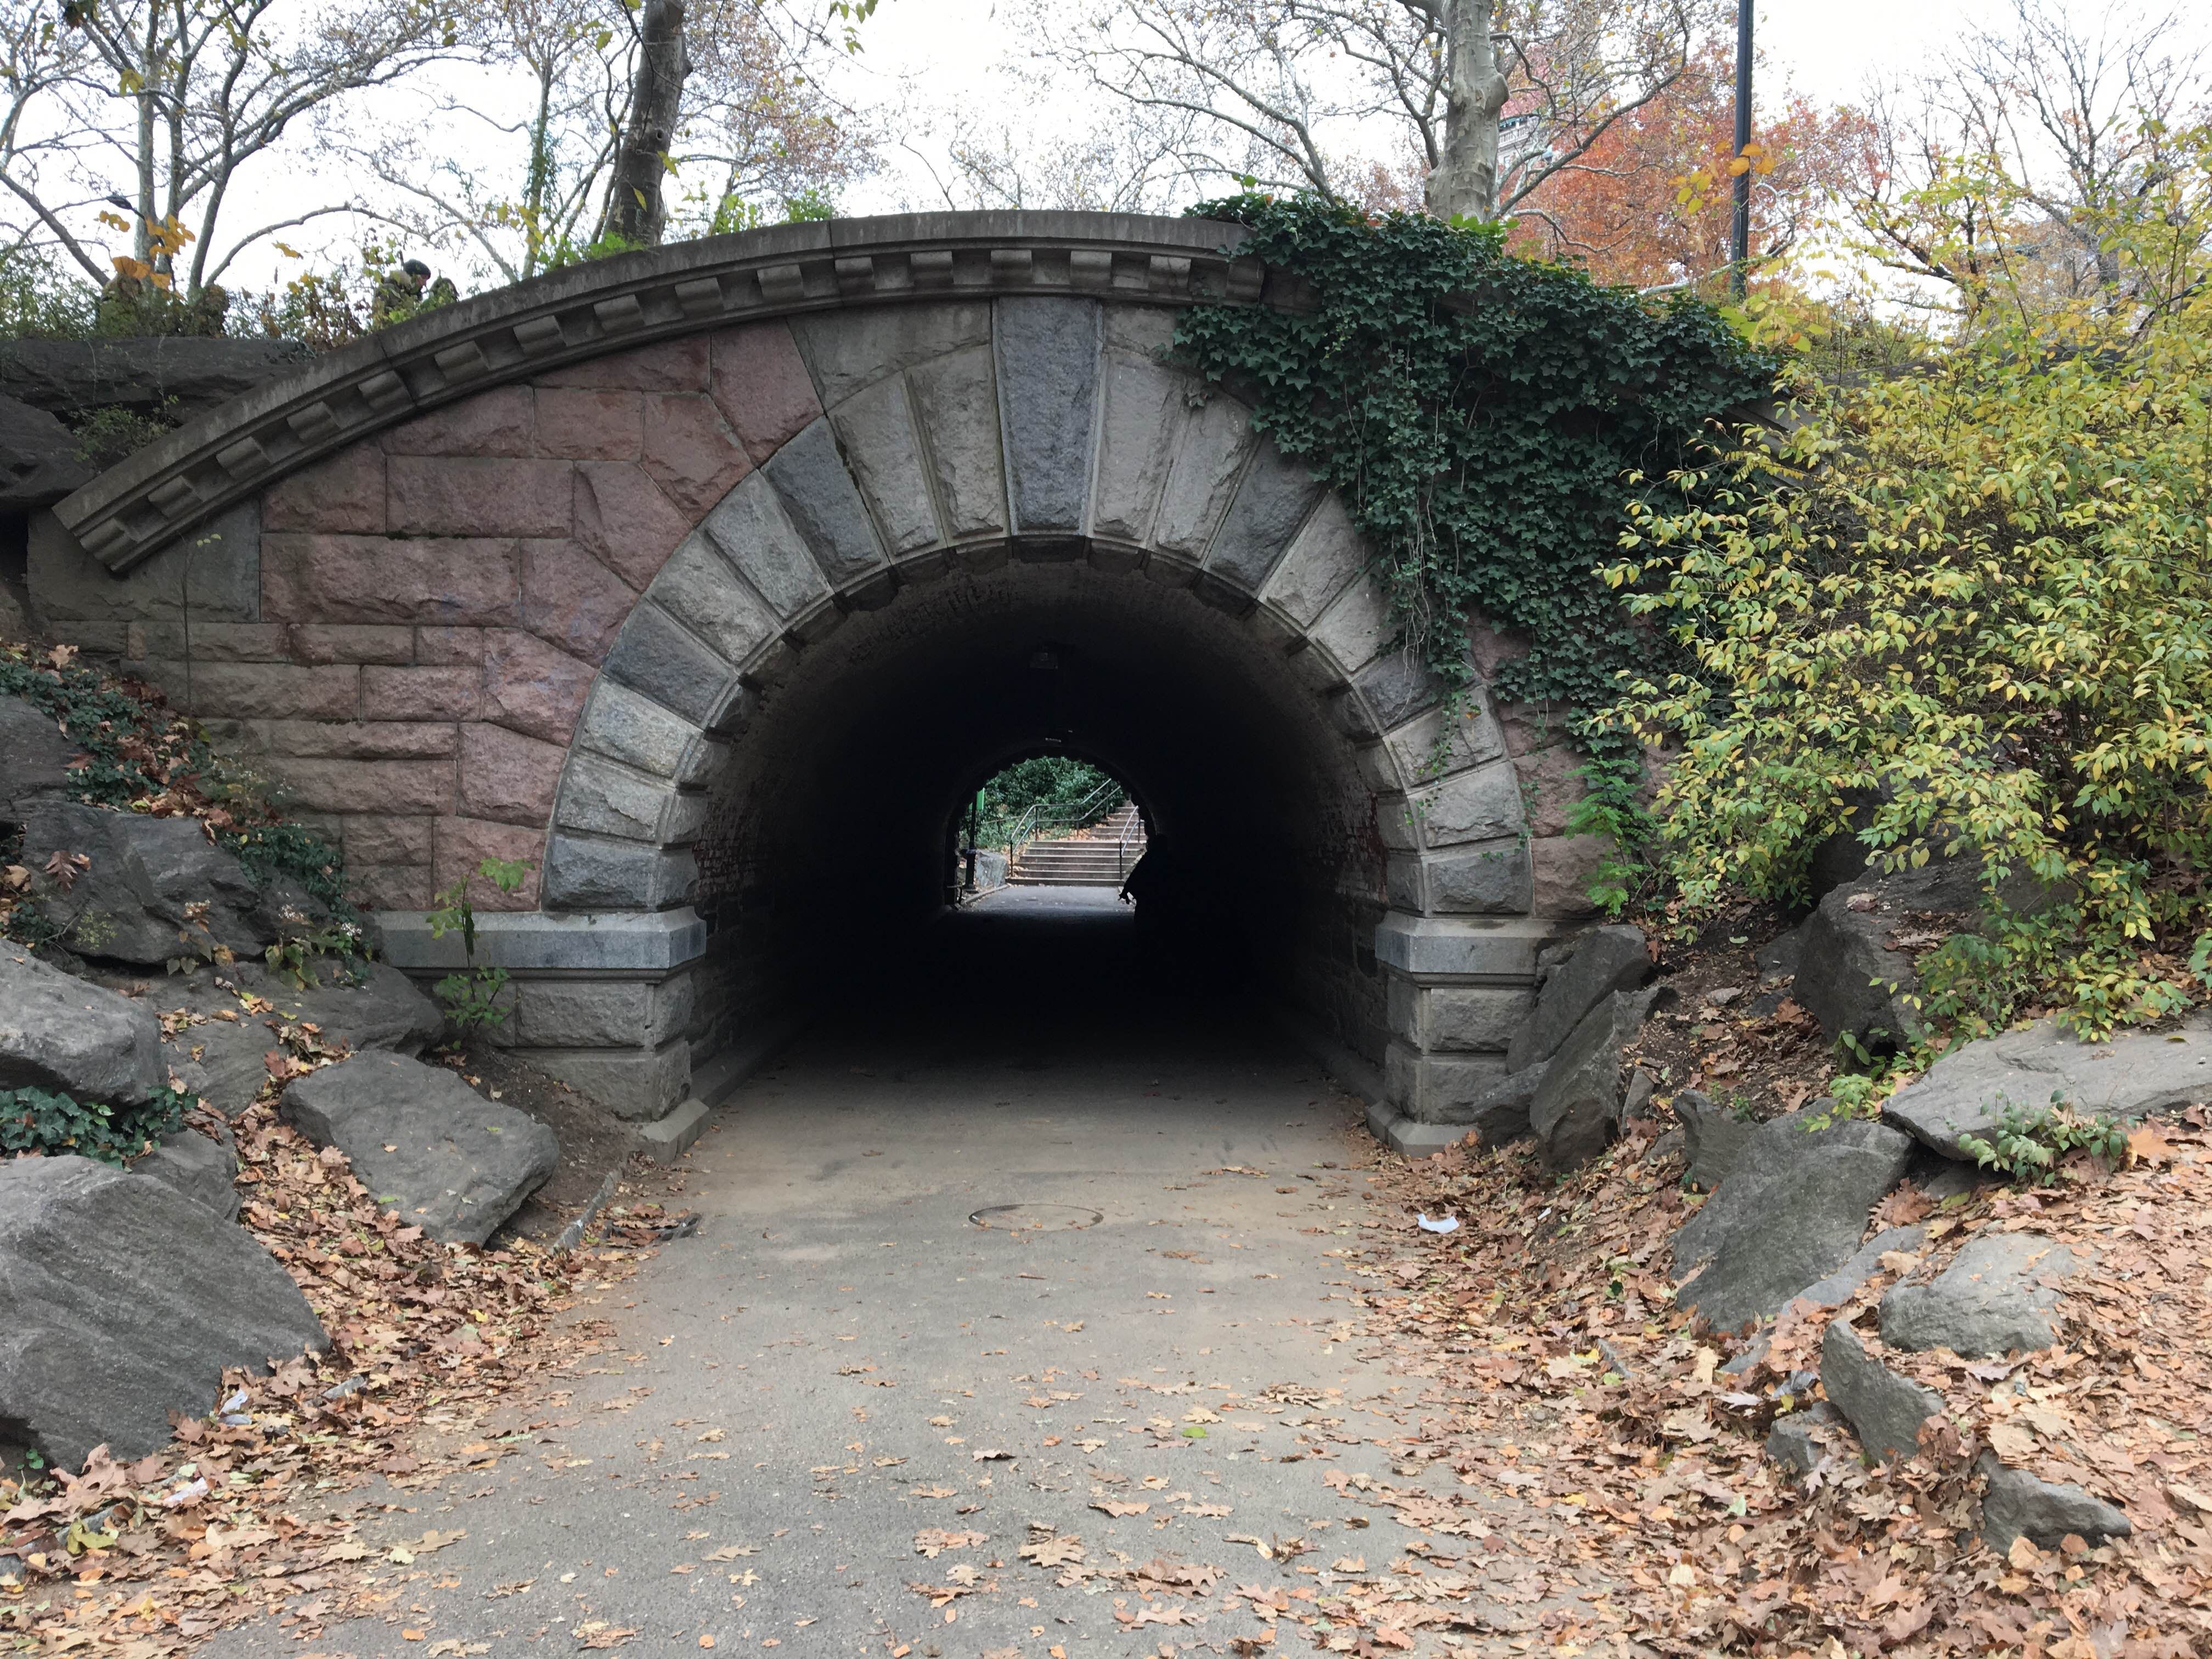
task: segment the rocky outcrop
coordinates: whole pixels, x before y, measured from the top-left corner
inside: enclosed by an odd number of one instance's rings
[[[0,694],[0,820],[16,823],[18,809],[38,797],[63,792],[70,786],[69,763],[82,752],[82,746],[63,730],[55,718],[19,697]]]
[[[1878,1124],[1851,1119],[1810,1132],[1802,1117],[1788,1116],[1762,1124],[1744,1145],[1727,1180],[1675,1237],[1674,1271],[1678,1282],[1687,1279],[1676,1301],[1720,1329],[1729,1329],[1778,1314],[1798,1293],[1841,1268],[1858,1250],[1871,1207],[1902,1179],[1913,1150],[1908,1136]]]
[[[374,1198],[441,1242],[482,1243],[554,1171],[559,1151],[552,1130],[509,1106],[486,1100],[448,1071],[392,1054],[356,1054],[295,1081],[284,1092],[281,1114],[318,1146],[338,1146]]]
[[[1911,919],[1934,913],[1964,927],[1979,906],[1978,870],[1968,863],[1945,860],[1888,876],[1868,876],[1828,892],[1804,927],[1791,995],[1795,1000],[1817,1018],[1831,1042],[1847,1034],[1872,1050],[1902,1048],[1923,1029],[1918,1010],[1909,999],[1917,984],[1915,958],[1911,951],[1894,948],[1901,934],[1921,926]]]
[[[2088,1043],[2062,1030],[2049,1018],[1990,1039],[1972,1042],[1940,1059],[1923,1077],[1896,1092],[1884,1106],[1884,1119],[1948,1158],[1972,1160],[1959,1141],[1963,1134],[1989,1139],[2008,1106],[2028,1109],[2049,1105],[2054,1094],[2079,1112],[2129,1121],[2157,1112],[2212,1100],[2212,1026],[2201,1017],[2172,1033],[2140,1032],[2120,1035],[2106,1043]]]
[[[2058,1339],[2054,1314],[2058,1297],[2057,1282],[2087,1265],[2076,1253],[2040,1235],[2020,1233],[1983,1234],[1966,1243],[1942,1273],[1928,1283],[1896,1285],[1886,1293],[1879,1307],[1882,1342],[1892,1347],[1911,1350],[1948,1349],[1964,1357],[1996,1357],[2048,1347]]]
[[[199,1417],[212,1407],[226,1366],[259,1366],[328,1346],[321,1326],[284,1269],[244,1230],[156,1181],[76,1156],[0,1162],[0,1437],[28,1443],[52,1463],[74,1470],[99,1443],[123,1461],[146,1455],[169,1440],[171,1411]]]
[[[1510,1042],[1506,1054],[1508,1073],[1519,1073],[1556,1054],[1591,1012],[1613,994],[1639,987],[1651,971],[1645,934],[1633,927],[1613,926],[1595,928],[1575,941],[1546,979],[1534,1010]]]
[[[217,944],[240,955],[256,955],[278,937],[280,914],[288,904],[305,917],[312,908],[306,896],[279,884],[266,889],[255,885],[235,857],[211,843],[204,823],[190,817],[155,818],[46,796],[21,809],[26,862],[39,869],[56,853],[88,860],[65,890],[52,888],[40,894],[39,907],[65,946],[80,955],[152,967],[180,957],[204,956]]]
[[[93,477],[95,470],[79,453],[77,438],[53,415],[10,397],[0,395],[0,511],[19,513],[47,505],[72,492]]]
[[[1436,1113],[1437,1121],[1474,1130],[1486,1147],[1504,1145],[1523,1138],[1530,1133],[1530,1108],[1548,1070],[1548,1062],[1541,1062],[1503,1078],[1466,1101],[1449,1103]]]
[[[439,1037],[443,1029],[443,1013],[403,973],[383,963],[323,957],[307,963],[304,987],[257,963],[238,963],[220,971],[204,967],[161,983],[155,994],[161,1009],[208,1017],[164,1038],[163,1060],[182,1085],[228,1116],[235,1117],[252,1103],[267,1079],[264,1057],[278,1041],[270,1023],[314,1023],[326,1042],[360,1052],[379,1049],[414,1055]],[[259,1015],[243,1012],[239,993],[270,1001],[274,1012]]]
[[[229,1220],[234,1220],[240,1209],[240,1199],[234,1184],[239,1162],[231,1149],[209,1136],[190,1130],[179,1130],[164,1136],[155,1148],[130,1165],[133,1173],[157,1181],[173,1191]]]
[[[313,349],[296,342],[215,336],[147,336],[86,340],[22,340],[0,343],[0,393],[52,414],[71,416],[93,408],[123,407],[142,415],[184,419],[210,410],[249,389],[313,359]]]
[[[1820,1377],[1826,1396],[1850,1424],[1868,1452],[1884,1462],[1896,1462],[1917,1455],[1920,1426],[1929,1418],[1942,1415],[1944,1401],[1935,1391],[1894,1373],[1869,1352],[1849,1323],[1838,1318],[1829,1324],[1823,1339]]]
[[[2055,1549],[2071,1534],[2094,1548],[2114,1537],[2131,1534],[2132,1525],[2124,1510],[2097,1498],[2076,1484],[2047,1482],[2032,1474],[2004,1466],[1992,1454],[1984,1453],[1976,1466],[1985,1480],[1979,1530],[1983,1543],[2001,1554],[2008,1553],[2017,1538],[2024,1535],[2040,1548]]]
[[[24,946],[0,939],[0,1089],[35,1088],[70,1096],[80,1102],[131,1105],[145,1099],[159,1082],[160,1024],[152,1011],[142,1003],[75,978],[33,957]]]
[[[1842,1427],[1842,1418],[1833,1407],[1823,1401],[1776,1419],[1764,1445],[1768,1455],[1800,1478],[1813,1472],[1830,1453],[1820,1435]]]
[[[1671,1103],[1684,1134],[1686,1164],[1684,1178],[1698,1189],[1710,1191],[1722,1184],[1759,1125],[1717,1105],[1701,1091],[1686,1089],[1676,1093]]]
[[[1620,1072],[1624,1049],[1640,1030],[1655,993],[1613,992],[1587,1014],[1547,1065],[1528,1105],[1528,1125],[1547,1168],[1558,1171],[1576,1168],[1603,1152],[1619,1128],[1623,1106]]]

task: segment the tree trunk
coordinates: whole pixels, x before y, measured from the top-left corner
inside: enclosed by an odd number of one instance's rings
[[[1486,221],[1498,217],[1499,117],[1507,98],[1506,81],[1498,69],[1492,36],[1493,0],[1450,0],[1446,14],[1447,115],[1443,154],[1426,182],[1428,210],[1438,217],[1466,217]]]
[[[599,234],[602,239],[613,235],[635,245],[653,246],[660,242],[666,222],[662,185],[678,125],[681,95],[690,66],[684,51],[683,0],[645,0],[640,19],[641,49],[633,84],[629,117],[615,160]]]

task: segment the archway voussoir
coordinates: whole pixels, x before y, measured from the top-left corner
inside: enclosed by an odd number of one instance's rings
[[[958,351],[988,346],[992,337],[991,306],[988,301],[949,298],[852,312],[820,313],[793,319],[790,327],[823,408],[834,410],[856,394],[914,367]]]
[[[736,486],[708,513],[700,527],[776,616],[788,620],[827,598],[831,587],[804,538],[793,524],[765,472],[756,472]]]
[[[1478,704],[1453,714],[1443,706],[1433,706],[1387,732],[1383,740],[1407,778],[1419,782],[1437,780],[1447,775],[1496,760],[1506,753],[1505,740],[1492,714]]]
[[[860,489],[884,545],[895,560],[939,544],[944,539],[904,380],[896,377],[878,382],[832,409],[829,416],[845,462]]]
[[[620,634],[604,668],[607,674],[659,704],[702,725],[711,719],[736,671],[678,624],[650,600],[641,600]]]
[[[677,791],[667,780],[633,772],[595,756],[580,755],[572,759],[562,779],[554,821],[556,828],[586,835],[660,845],[684,845],[695,841],[707,817],[704,796]]]
[[[1372,581],[1351,585],[1328,606],[1310,632],[1316,647],[1328,653],[1347,681],[1392,647],[1398,630],[1386,597]]]
[[[1140,545],[1100,540],[1094,538],[1089,542],[1086,557],[1091,568],[1103,574],[1118,575],[1135,573],[1143,567],[1146,557],[1146,550]]]
[[[1200,574],[1200,565],[1188,556],[1164,551],[1155,547],[1145,561],[1144,574],[1148,580],[1169,587],[1188,587]]]
[[[706,736],[701,726],[621,683],[603,675],[592,690],[579,727],[577,743],[581,749],[672,781],[696,782],[699,777],[685,774],[693,765],[692,750]]]
[[[1227,513],[1259,440],[1250,427],[1249,407],[1234,399],[1213,392],[1198,407],[1188,409],[1170,437],[1170,466],[1154,520],[1152,538],[1153,546],[1201,562]]]
[[[1534,873],[1531,845],[1524,837],[1516,836],[1429,852],[1420,856],[1421,911],[1431,915],[1526,915],[1534,900]]]
[[[1306,463],[1285,458],[1273,442],[1263,441],[1246,470],[1204,560],[1207,570],[1252,592],[1261,592],[1325,489]]]
[[[1339,498],[1332,492],[1325,492],[1261,589],[1261,597],[1303,628],[1312,626],[1329,605],[1369,568],[1371,556]]]
[[[833,585],[842,585],[884,563],[883,550],[862,497],[841,455],[827,416],[814,422],[781,447],[763,467],[793,524]]]
[[[653,582],[647,596],[666,614],[681,619],[685,629],[708,645],[726,663],[741,665],[782,630],[777,619],[737,576],[710,537],[696,532],[676,550]]]
[[[997,301],[994,325],[1003,432],[1015,528],[1018,533],[1078,535],[1087,527],[1100,350],[1100,307],[1096,301],[1029,295]]]
[[[912,367],[905,377],[917,416],[927,436],[927,452],[946,536],[958,541],[1006,533],[1010,525],[997,386],[992,351],[987,343]]]
[[[1474,768],[1417,790],[1412,797],[1412,810],[1419,827],[1424,845],[1433,849],[1519,836],[1525,823],[1518,774],[1510,760],[1499,760]]]
[[[598,839],[557,832],[548,838],[541,888],[546,908],[557,911],[670,909],[690,902],[697,884],[697,865],[690,849]]]
[[[1185,399],[1194,384],[1190,377],[1164,368],[1146,357],[1109,349],[1106,364],[1098,465],[1093,489],[1092,532],[1133,542],[1149,541],[1156,513],[1179,447],[1174,439],[1186,420]]]

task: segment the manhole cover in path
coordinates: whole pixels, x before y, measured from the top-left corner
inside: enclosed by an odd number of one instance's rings
[[[979,1227],[1008,1231],[1078,1230],[1096,1225],[1103,1219],[1101,1212],[1085,1207],[1053,1204],[1018,1204],[987,1207],[973,1212],[968,1219]]]

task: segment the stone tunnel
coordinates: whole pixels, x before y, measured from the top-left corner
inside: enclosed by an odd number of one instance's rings
[[[1447,716],[1437,684],[1396,646],[1389,609],[1343,504],[1253,431],[1247,407],[1172,364],[1176,312],[1193,303],[1296,304],[1296,284],[1236,251],[1242,228],[1204,220],[1022,212],[907,216],[787,226],[622,256],[488,294],[393,327],[258,387],[112,468],[32,523],[28,588],[41,624],[155,682],[339,848],[392,962],[428,976],[459,963],[459,941],[428,935],[430,896],[491,855],[532,861],[532,879],[509,900],[478,884],[483,961],[514,975],[512,1041],[536,1063],[641,1123],[681,1125],[836,1000],[841,959],[942,908],[957,817],[979,781],[1012,757],[1064,751],[1107,766],[1219,896],[1218,949],[1307,1044],[1413,1123],[1443,1123],[1501,1071],[1544,945],[1576,925],[1589,844],[1566,835],[1561,808],[1573,761],[1556,729],[1483,693]]]

